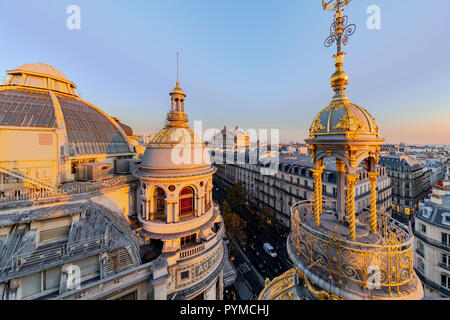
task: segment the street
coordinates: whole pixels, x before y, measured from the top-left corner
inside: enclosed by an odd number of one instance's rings
[[[247,221],[247,227],[245,231],[247,235],[247,240],[238,242],[232,240],[231,245],[230,256],[235,258],[233,262],[239,274],[237,279],[247,283],[255,299],[264,287],[264,281],[267,277],[271,280],[280,275],[291,268],[293,268],[287,256],[286,247],[286,238],[287,234],[279,235],[273,231],[265,233],[260,232],[255,221],[255,214],[244,208],[240,208],[238,214]],[[269,256],[263,248],[264,242],[268,242],[273,246],[277,253],[275,258]],[[214,190],[214,199],[221,205],[225,199],[225,195],[221,191]]]

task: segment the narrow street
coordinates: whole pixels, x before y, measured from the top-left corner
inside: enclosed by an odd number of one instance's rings
[[[235,257],[233,263],[239,274],[237,279],[247,283],[255,298],[256,298],[264,287],[264,281],[267,277],[271,280],[293,267],[286,253],[286,238],[287,234],[280,235],[274,232],[262,233],[258,230],[255,214],[249,211],[245,208],[240,208],[238,214],[247,221],[247,227],[245,231],[247,235],[247,241],[231,242],[231,257]],[[275,249],[277,253],[277,257],[273,258],[267,254],[263,248],[264,242],[269,242]],[[214,190],[214,200],[220,204],[225,200],[225,196],[222,192]]]

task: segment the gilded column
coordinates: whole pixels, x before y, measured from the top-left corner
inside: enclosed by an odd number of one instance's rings
[[[314,182],[314,211],[315,223],[318,227],[320,224],[320,216],[322,212],[322,178],[323,166],[322,166],[318,169],[311,169],[312,174],[313,172]]]
[[[349,236],[351,240],[355,240],[356,238],[355,221],[355,199],[354,188],[359,177],[359,175],[355,175],[349,174],[347,176],[346,174],[347,182],[347,214],[349,221]]]
[[[376,190],[376,185],[378,173],[376,172],[369,172],[370,187],[370,225],[371,231],[375,233],[377,230],[377,212],[376,197],[377,199]]]

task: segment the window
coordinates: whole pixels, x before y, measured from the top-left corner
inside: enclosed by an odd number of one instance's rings
[[[444,274],[441,274],[441,284],[444,288],[449,289],[450,289],[450,277]]]
[[[450,256],[443,253],[441,253],[441,260],[442,266],[448,269],[450,269]]]
[[[31,298],[34,296],[43,294],[47,293],[49,294],[54,292],[59,291],[61,275],[60,266],[45,270],[41,272],[34,273],[26,276],[21,279],[22,299]]]
[[[133,301],[137,300],[137,290],[136,290],[134,291],[133,291],[129,293],[119,297],[120,298],[114,299],[117,300],[133,300]]]
[[[421,232],[426,233],[426,226],[424,224],[420,224],[421,230]]]
[[[190,273],[189,275],[189,271],[184,271],[182,272],[181,272],[180,276],[181,280],[184,280],[189,279]]]
[[[159,187],[155,189],[154,194],[154,201],[156,201],[156,217],[159,218],[164,218],[165,216],[165,206],[166,206],[165,202],[166,196],[165,191],[161,188]]]
[[[450,225],[450,213],[445,213],[444,215],[443,213],[442,223],[448,225]]]
[[[186,236],[181,238],[180,243],[182,248],[190,245],[196,242],[196,234],[191,234],[193,235]]]
[[[417,241],[417,253],[423,257],[424,257],[424,246],[422,242],[421,241]]]
[[[179,203],[180,217],[181,218],[188,218],[193,216],[194,214],[194,192],[192,188],[190,187],[185,187],[180,193]]]
[[[425,266],[423,260],[420,258],[418,258],[417,261],[418,261],[417,266],[418,269],[423,273],[425,273]]]
[[[70,216],[66,217],[53,219],[42,221],[40,225],[40,229],[39,238],[41,243],[57,240],[68,238],[71,226]]]
[[[121,271],[132,266],[133,266],[133,262],[128,252],[125,248],[120,248],[120,249],[108,253],[108,262],[107,273],[110,274],[116,273]]]
[[[441,234],[442,240],[442,244],[447,245],[445,246],[450,246],[450,234],[444,233]]]
[[[99,261],[99,257],[96,255],[82,260],[80,260],[74,263],[72,263],[80,268],[81,276],[81,282],[98,277],[99,275],[100,270]]]

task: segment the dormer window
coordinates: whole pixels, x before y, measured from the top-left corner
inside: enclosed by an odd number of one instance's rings
[[[450,226],[450,213],[444,213],[442,216],[442,223],[446,225]]]
[[[428,219],[430,218],[432,213],[432,209],[430,208],[423,208],[422,211],[423,218],[424,217]]]

